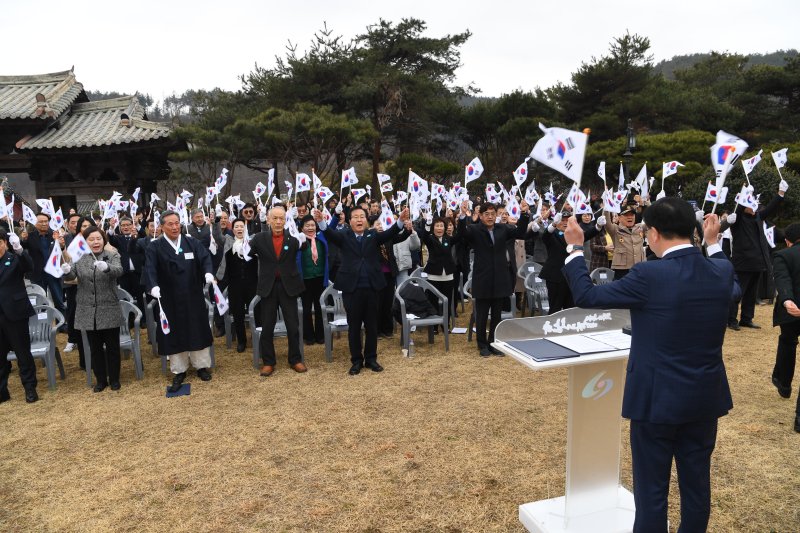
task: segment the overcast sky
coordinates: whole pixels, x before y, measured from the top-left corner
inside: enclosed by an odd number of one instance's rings
[[[539,0],[499,0],[448,2],[408,0],[383,1],[335,0],[256,1],[236,0],[210,1],[145,0],[127,1],[3,0],[0,10],[0,75],[35,74],[65,70],[74,65],[76,76],[87,90],[149,93],[156,99],[188,89],[240,89],[239,75],[249,72],[255,64],[273,66],[275,54],[283,56],[288,39],[304,48],[324,22],[342,36],[356,35],[380,18],[398,22],[404,16],[426,20],[430,37],[470,30],[473,35],[462,49],[462,66],[458,72],[458,83],[476,85],[487,96],[496,96],[518,89],[546,88],[559,81],[566,82],[583,61],[605,54],[612,39],[628,31],[650,37],[655,62],[680,54],[717,50],[742,53],[765,52],[800,47],[800,2],[793,0],[754,2],[750,0],[707,1]]]

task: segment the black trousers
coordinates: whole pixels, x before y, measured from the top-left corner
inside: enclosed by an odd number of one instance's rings
[[[568,284],[564,282],[555,282],[546,280],[546,285],[548,293],[549,309],[549,314],[553,314],[561,310],[574,307],[574,304],[571,292]]]
[[[297,297],[290,297],[286,291],[280,279],[276,279],[269,296],[262,297],[261,304],[263,325],[260,340],[260,348],[262,359],[265,365],[276,366],[276,355],[274,345],[274,331],[277,320],[277,313],[279,306],[282,312],[287,331],[288,347],[288,361],[291,366],[302,361],[302,356],[300,351],[299,326],[299,320],[297,308]]]
[[[629,269],[614,269],[615,276],[613,280],[617,280],[621,279],[627,275],[630,271]]]
[[[238,343],[246,343],[246,336],[245,317],[248,311],[249,306],[256,293],[256,282],[243,279],[236,279],[231,281],[228,287],[228,298],[233,325],[236,338]],[[260,305],[254,309],[256,326],[260,326]],[[218,315],[218,312],[215,305],[215,311]],[[221,286],[219,290],[224,290]]]
[[[304,278],[305,290],[301,295],[303,304],[303,332],[304,340],[308,342],[316,342],[320,343],[324,342],[323,318],[319,300],[324,290],[324,277]]]
[[[780,325],[780,333],[777,350],[776,359],[772,375],[783,386],[790,388],[792,384],[796,361],[796,352],[798,341],[798,336],[800,336],[800,321],[794,321]],[[800,415],[800,392],[798,392],[798,397],[796,409],[797,415]]]
[[[21,320],[10,320],[0,312],[0,400],[8,397],[8,380],[12,365],[7,359],[9,351],[15,352],[17,358],[20,376],[23,387],[27,390],[35,389],[37,385],[36,370],[35,363],[30,351],[31,343],[28,325],[28,318]]]
[[[636,510],[633,531],[637,533],[667,533],[667,504],[672,462],[674,457],[676,465],[681,503],[681,523],[678,531],[683,533],[706,532],[710,511],[710,459],[715,446],[717,430],[716,420],[681,424],[657,424],[632,420],[630,424],[630,434],[633,474],[633,490]]]
[[[755,302],[757,293],[759,278],[762,272],[757,272],[737,271],[736,274],[738,278],[742,293],[741,306],[741,322],[745,323],[752,322],[754,316]],[[739,302],[734,302],[730,304],[728,322],[736,322],[739,309]]]
[[[87,331],[87,336],[91,353],[92,363],[92,369],[98,384],[105,384],[119,382],[120,376],[120,328],[110,328],[101,330]]]
[[[389,272],[385,272],[384,277],[387,285],[378,292],[377,309],[377,314],[378,322],[377,326],[378,334],[390,337],[393,333],[393,326],[392,307],[394,299],[395,289],[395,277]]]
[[[494,341],[495,329],[500,322],[504,301],[508,301],[508,297],[501,297],[499,298],[475,298],[474,302],[475,308],[476,339],[478,350],[489,349],[489,344]],[[486,327],[490,312],[491,316],[489,323],[489,333],[487,338]]]
[[[444,281],[431,281],[429,282],[446,297],[448,298],[448,313],[450,309],[454,309],[453,288],[454,280]],[[438,298],[431,293],[427,292],[428,297],[432,304],[437,310],[437,312],[442,312],[438,299]]]
[[[348,328],[348,338],[352,364],[361,363],[371,363],[377,361],[378,292],[370,288],[356,288],[353,292],[343,293],[343,302],[347,316]],[[361,328],[363,323],[365,333],[365,339],[362,354]]]

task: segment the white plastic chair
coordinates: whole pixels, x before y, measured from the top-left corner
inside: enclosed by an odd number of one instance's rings
[[[400,304],[400,314],[402,330],[400,342],[402,347],[407,350],[410,343],[411,328],[428,326],[428,338],[429,344],[434,344],[434,326],[439,326],[441,327],[445,345],[445,351],[449,351],[449,320],[450,306],[448,298],[435,288],[430,282],[425,279],[412,277],[403,282],[396,290],[394,297]],[[413,284],[418,286],[425,291],[430,292],[438,298],[441,314],[417,318],[408,318],[405,301],[401,295],[402,290],[409,284]]]
[[[29,319],[29,331],[31,342],[31,353],[34,359],[41,359],[46,368],[49,388],[53,390],[56,388],[56,376],[55,369],[57,364],[61,380],[65,379],[63,363],[56,345],[56,335],[58,328],[64,324],[65,320],[62,313],[50,305],[39,304],[33,306],[35,312]],[[9,352],[7,358],[10,362],[18,359],[14,352]]]
[[[256,306],[260,304],[261,297],[256,295],[253,299],[248,307],[248,312],[247,319],[250,325],[253,349],[253,365],[257,370],[261,365],[260,340],[262,330],[262,326],[256,326],[255,319],[255,312]],[[301,299],[297,297],[298,309],[299,348],[301,356],[301,360],[305,361],[304,357],[303,328],[302,312],[303,312]],[[277,319],[273,334],[273,337],[287,337],[287,330],[280,306],[277,311]]]

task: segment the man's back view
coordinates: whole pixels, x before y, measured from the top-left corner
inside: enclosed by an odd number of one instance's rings
[[[634,532],[667,532],[667,499],[672,459],[676,460],[681,496],[681,531],[705,531],[710,513],[710,459],[716,442],[717,420],[733,407],[722,355],[729,304],[741,294],[732,267],[716,242],[720,227],[717,215],[708,215],[704,226],[709,258],[705,258],[690,241],[695,225],[694,212],[689,204],[677,198],[665,198],[650,206],[643,215],[649,246],[662,260],[636,264],[623,279],[601,286],[592,285],[584,260],[571,260],[582,255],[574,254],[567,258],[564,269],[577,306],[588,308],[615,308],[630,309],[633,336],[628,364],[622,415],[631,420],[631,441],[636,518]],[[570,223],[565,235],[569,244],[582,244],[583,235],[576,223]]]

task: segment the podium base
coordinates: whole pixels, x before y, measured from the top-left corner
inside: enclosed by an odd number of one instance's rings
[[[631,492],[620,486],[618,490],[618,502],[616,507],[572,518],[565,524],[565,497],[561,497],[524,504],[519,507],[519,517],[526,530],[532,533],[627,533],[632,531],[635,513],[634,499]]]

